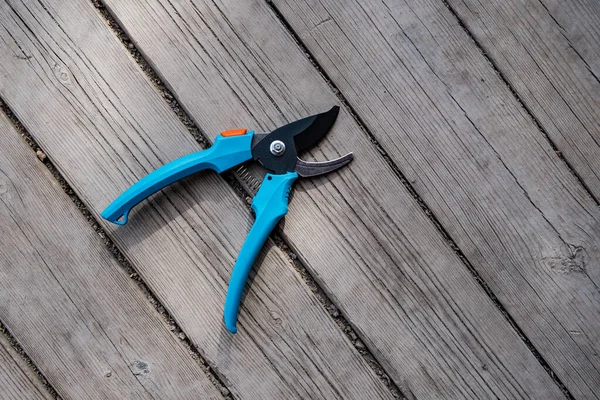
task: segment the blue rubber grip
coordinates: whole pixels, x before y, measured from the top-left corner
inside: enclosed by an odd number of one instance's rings
[[[224,309],[224,320],[227,328],[232,334],[237,332],[236,323],[242,295],[250,271],[256,258],[270,234],[280,220],[288,212],[288,199],[291,186],[299,175],[295,172],[289,172],[282,175],[267,174],[259,190],[252,203],[252,208],[256,214],[256,219],[242,247],[237,260],[234,266],[226,297]]]
[[[100,215],[105,219],[119,225],[124,225],[127,221],[128,215],[132,208],[143,200],[172,183],[202,170],[211,169],[219,173],[251,159],[252,158],[251,145],[254,132],[250,131],[244,135],[224,137],[218,134],[213,145],[208,149],[185,156],[175,160],[150,173],[129,188],[110,204]]]

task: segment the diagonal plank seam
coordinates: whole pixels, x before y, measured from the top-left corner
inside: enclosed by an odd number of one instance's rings
[[[600,77],[597,76],[589,64],[586,60],[580,53],[572,44],[569,38],[563,33],[566,31],[552,14],[544,2],[540,0],[540,4],[545,10],[556,25],[560,28],[559,30],[561,34],[567,42],[572,50],[574,51],[584,64],[592,76],[600,83]]]
[[[542,125],[540,121],[534,116],[533,112],[525,103],[517,91],[506,77],[492,57],[486,50],[484,46],[482,45],[468,28],[464,21],[450,4],[447,0],[443,0],[443,3],[457,21],[459,25],[465,32],[479,50],[483,56],[493,69],[497,75],[510,91],[520,105],[534,123],[536,127],[541,133],[552,149],[570,172],[576,179],[586,192],[594,201],[596,205],[600,205],[600,199],[597,198],[578,173],[564,156]],[[550,13],[549,14],[554,21],[560,28],[558,23]]]
[[[162,317],[177,340],[181,341],[190,355],[200,366],[209,379],[226,399],[234,399],[229,389],[211,367],[168,311],[146,284],[135,269],[119,249],[106,234],[92,214],[57,169],[47,157],[44,151],[27,131],[3,99],[0,97],[0,109],[8,118],[17,131],[36,154],[52,175],[89,223],[91,228],[96,232],[122,269],[138,286],[154,308]],[[16,340],[0,321],[0,334],[5,334],[13,346],[22,356],[40,378],[43,384],[55,398],[60,399],[56,391],[48,382],[39,369],[27,355]]]
[[[564,239],[559,231],[550,221],[539,206],[532,200],[530,195],[510,169],[508,167],[500,156],[475,124],[467,114],[467,113],[460,104],[456,101],[452,95],[450,95],[455,102],[455,103],[463,112],[465,117],[473,127],[479,134],[482,139],[488,144],[500,162],[506,169],[531,205],[538,211],[541,216],[548,224],[558,237],[570,250],[572,256],[574,257],[578,247]],[[592,285],[600,291],[600,289],[589,274],[585,267],[580,271],[589,278]]]
[[[35,363],[31,359],[20,345],[4,324],[0,320],[0,335],[3,335],[8,341],[10,345],[21,358],[30,369],[50,395],[53,398],[60,400],[61,398],[60,396],[54,388],[48,381],[40,370]]]
[[[406,396],[391,378],[387,372],[358,334],[356,330],[341,313],[339,309],[294,253],[289,250],[294,248],[277,233],[273,232],[270,237],[276,244],[292,266],[321,304],[338,327],[353,344],[356,350],[373,370],[377,376],[390,391],[395,398],[406,398]],[[116,20],[110,13],[102,1],[98,0],[92,0],[92,3],[99,13],[105,20],[108,26],[121,42],[141,69],[160,92],[163,98],[184,125],[192,136],[205,150],[210,144],[205,135],[190,116],[184,109],[141,52],[137,50],[134,44]],[[245,169],[241,172],[225,172],[221,175],[234,190],[250,210],[249,200],[252,193],[250,189],[246,187],[246,180],[240,175],[252,173]]]
[[[487,295],[523,341],[544,369],[565,395],[569,399],[574,399],[574,397],[526,335],[477,271],[466,257],[463,252],[417,192],[409,181],[376,138],[369,130],[364,122],[349,102],[320,65],[306,46],[271,0],[265,0],[277,18],[324,80],[358,125],[383,157],[410,194],[418,203],[423,211],[429,218]],[[599,203],[577,173],[565,159],[530,111],[521,100],[500,71],[451,8],[447,1],[443,0],[445,4],[459,21],[460,26],[464,29],[491,64],[495,71],[506,84],[551,145],[553,149],[597,204]]]

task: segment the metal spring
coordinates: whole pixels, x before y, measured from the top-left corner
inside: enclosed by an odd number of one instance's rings
[[[236,172],[238,175],[246,184],[251,191],[256,192],[260,186],[261,183],[252,175],[244,165],[240,165],[236,170]]]

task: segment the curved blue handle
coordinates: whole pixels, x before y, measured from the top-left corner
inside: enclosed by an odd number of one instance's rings
[[[208,149],[185,156],[175,160],[150,173],[129,188],[110,204],[101,214],[103,218],[116,224],[123,225],[127,222],[128,215],[132,208],[146,198],[172,183],[202,170],[207,169],[212,169],[219,173],[252,158],[251,145],[254,132],[252,131],[242,135],[225,137],[218,134],[213,145]]]
[[[224,306],[224,319],[227,329],[233,333],[237,332],[236,323],[242,295],[248,275],[253,265],[255,260],[269,235],[282,217],[287,214],[289,193],[292,185],[299,175],[295,172],[289,172],[282,175],[267,174],[259,190],[252,203],[252,208],[256,215],[256,219],[242,247],[231,276]]]

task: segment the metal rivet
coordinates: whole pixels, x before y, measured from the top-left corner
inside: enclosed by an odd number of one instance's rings
[[[270,145],[270,151],[273,155],[277,156],[281,156],[285,151],[286,148],[284,143],[283,142],[279,140],[274,140]]]

